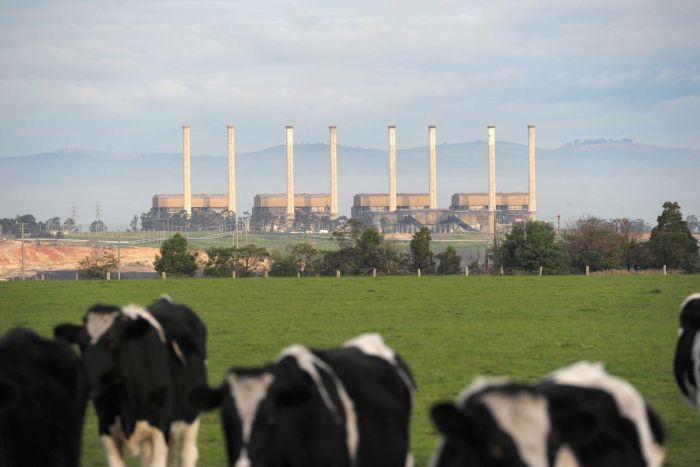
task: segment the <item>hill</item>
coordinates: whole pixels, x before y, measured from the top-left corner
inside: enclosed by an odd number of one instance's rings
[[[540,219],[551,220],[559,213],[565,221],[586,214],[604,217],[624,217],[643,218],[652,223],[660,212],[662,203],[667,200],[679,200],[685,214],[700,214],[700,199],[694,174],[700,172],[700,150],[658,147],[626,140],[618,141],[602,139],[571,143],[555,149],[537,148],[537,184]],[[0,158],[0,172],[4,175],[0,188],[0,218],[31,212],[41,219],[53,216],[68,217],[73,201],[79,206],[79,221],[84,224],[94,221],[96,202],[102,203],[105,223],[127,225],[132,215],[149,210],[153,193],[182,193],[181,154],[159,154],[116,156],[106,153],[71,150],[37,155]],[[487,187],[487,147],[484,141],[438,145],[438,204],[447,207],[454,192],[485,191]],[[340,146],[338,150],[340,212],[348,215],[353,195],[362,192],[386,192],[388,183],[387,152],[381,149]],[[238,212],[250,211],[254,193],[279,193],[285,190],[285,155],[283,146],[274,146],[263,150],[237,155]],[[295,186],[298,192],[328,192],[328,145],[319,143],[295,145]],[[525,191],[527,187],[527,146],[520,144],[497,141],[497,190],[502,191]],[[398,192],[427,192],[427,147],[398,149],[397,160]],[[226,189],[226,160],[224,155],[200,155],[192,158],[192,193],[224,193]]]

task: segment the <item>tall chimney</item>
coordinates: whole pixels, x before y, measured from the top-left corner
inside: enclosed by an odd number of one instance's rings
[[[389,211],[392,212],[397,210],[396,202],[396,158],[395,135],[395,126],[388,126],[389,134]]]
[[[528,125],[528,148],[529,164],[528,207],[528,216],[529,220],[534,221],[536,220],[536,196],[535,173],[535,125]]]
[[[329,129],[330,164],[330,217],[332,220],[338,217],[338,200],[337,181],[337,143],[336,126],[330,126]]]
[[[236,213],[236,200],[235,177],[235,138],[234,134],[235,128],[234,126],[228,126],[227,129],[228,169],[228,211]]]
[[[488,235],[491,236],[493,241],[495,241],[496,235],[496,200],[495,177],[495,126],[488,126],[488,146],[489,168],[488,193],[488,208],[489,218]]]
[[[286,154],[287,176],[287,198],[286,211],[287,221],[289,222],[294,220],[294,164],[293,160],[294,154],[294,149],[293,126],[286,126]]]
[[[436,179],[436,130],[435,126],[428,126],[429,134],[429,209],[437,209]]]
[[[190,126],[182,126],[183,146],[183,164],[184,178],[183,201],[183,208],[186,212],[187,216],[190,217],[192,213],[192,199],[191,190],[190,167]]]

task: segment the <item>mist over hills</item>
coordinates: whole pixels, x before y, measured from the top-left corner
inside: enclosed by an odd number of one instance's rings
[[[627,140],[617,141],[602,139],[571,143],[555,149],[537,148],[537,198],[539,219],[550,221],[559,213],[565,222],[586,214],[607,218],[620,217],[642,218],[653,224],[665,200],[679,201],[685,215],[700,214],[700,186],[696,180],[700,169],[700,150],[651,146]],[[57,152],[1,158],[0,218],[30,213],[43,220],[51,216],[70,217],[72,203],[78,204],[80,224],[94,221],[96,202],[101,202],[104,220],[108,225],[126,226],[133,215],[149,210],[152,196],[157,193],[182,193],[182,154],[114,155],[100,151],[65,150]],[[487,191],[487,145],[485,141],[464,142],[437,146],[438,206],[448,208],[452,194],[458,192]],[[342,214],[349,215],[353,194],[366,192],[388,192],[388,155],[385,149],[338,146],[339,206]],[[255,193],[281,193],[285,191],[285,147],[281,145],[236,155],[238,211],[250,211]],[[295,144],[295,188],[298,193],[328,192],[329,155],[327,143]],[[498,141],[496,145],[496,185],[498,191],[527,191],[527,145]],[[397,192],[428,192],[428,146],[402,149],[397,150]],[[192,155],[192,193],[225,193],[227,182],[226,155]]]

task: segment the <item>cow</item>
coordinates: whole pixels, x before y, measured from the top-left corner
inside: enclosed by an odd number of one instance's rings
[[[363,334],[336,349],[326,350],[311,349],[300,344],[285,348],[273,363],[257,368],[232,368],[221,387],[198,390],[192,397],[204,410],[220,407],[229,463],[233,467],[269,467],[274,466],[297,467],[403,467],[412,465],[412,457],[409,452],[409,424],[416,384],[407,365],[377,334]]]
[[[88,377],[91,397],[98,417],[98,430],[109,467],[120,467],[124,465],[122,450],[124,442],[132,456],[141,455],[141,465],[164,467],[168,462],[168,456],[175,457],[174,447],[178,438],[182,438],[181,464],[186,467],[195,466],[198,458],[197,441],[200,410],[190,403],[190,395],[194,388],[206,387],[206,327],[191,309],[164,296],[146,308],[134,305],[121,308],[109,305],[96,305],[87,310],[82,325],[63,324],[54,329],[55,337],[79,344]]]
[[[631,384],[606,372],[600,363],[579,362],[556,371],[541,381],[530,384],[498,379],[477,379],[461,396],[457,403],[446,402],[435,404],[431,410],[431,419],[442,437],[431,462],[431,467],[500,466],[558,467],[571,466],[609,467],[618,466],[661,466],[664,455],[663,447],[665,435],[661,420]]]
[[[14,328],[0,338],[0,466],[30,467],[39,466],[72,467],[80,465],[80,456],[83,420],[87,401],[87,380],[83,364],[67,345],[40,337],[32,331],[24,328]]]
[[[700,293],[689,295],[682,303],[680,309],[680,326],[674,361],[674,373],[677,384],[683,396],[691,405],[700,410],[700,310]]]

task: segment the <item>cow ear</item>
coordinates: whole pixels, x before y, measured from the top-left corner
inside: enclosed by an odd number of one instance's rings
[[[20,392],[18,386],[13,381],[4,378],[0,378],[0,412],[1,412],[15,404],[19,400],[20,396]]]
[[[190,394],[189,400],[192,405],[198,409],[208,411],[213,409],[222,405],[225,392],[225,384],[217,388],[201,387],[193,390]]]
[[[149,322],[144,319],[140,318],[135,320],[129,320],[125,328],[124,337],[128,339],[138,339],[142,337],[147,333],[151,326]]]
[[[293,385],[278,392],[275,399],[277,404],[281,406],[294,406],[304,404],[311,396],[311,391],[306,386],[300,385]]]
[[[462,413],[454,403],[450,402],[437,403],[431,408],[430,415],[433,423],[442,434],[450,437],[459,438],[467,438],[472,432],[470,423],[466,416]]]
[[[62,341],[72,344],[77,342],[79,334],[83,327],[75,324],[64,323],[56,326],[53,331],[54,339]]]

